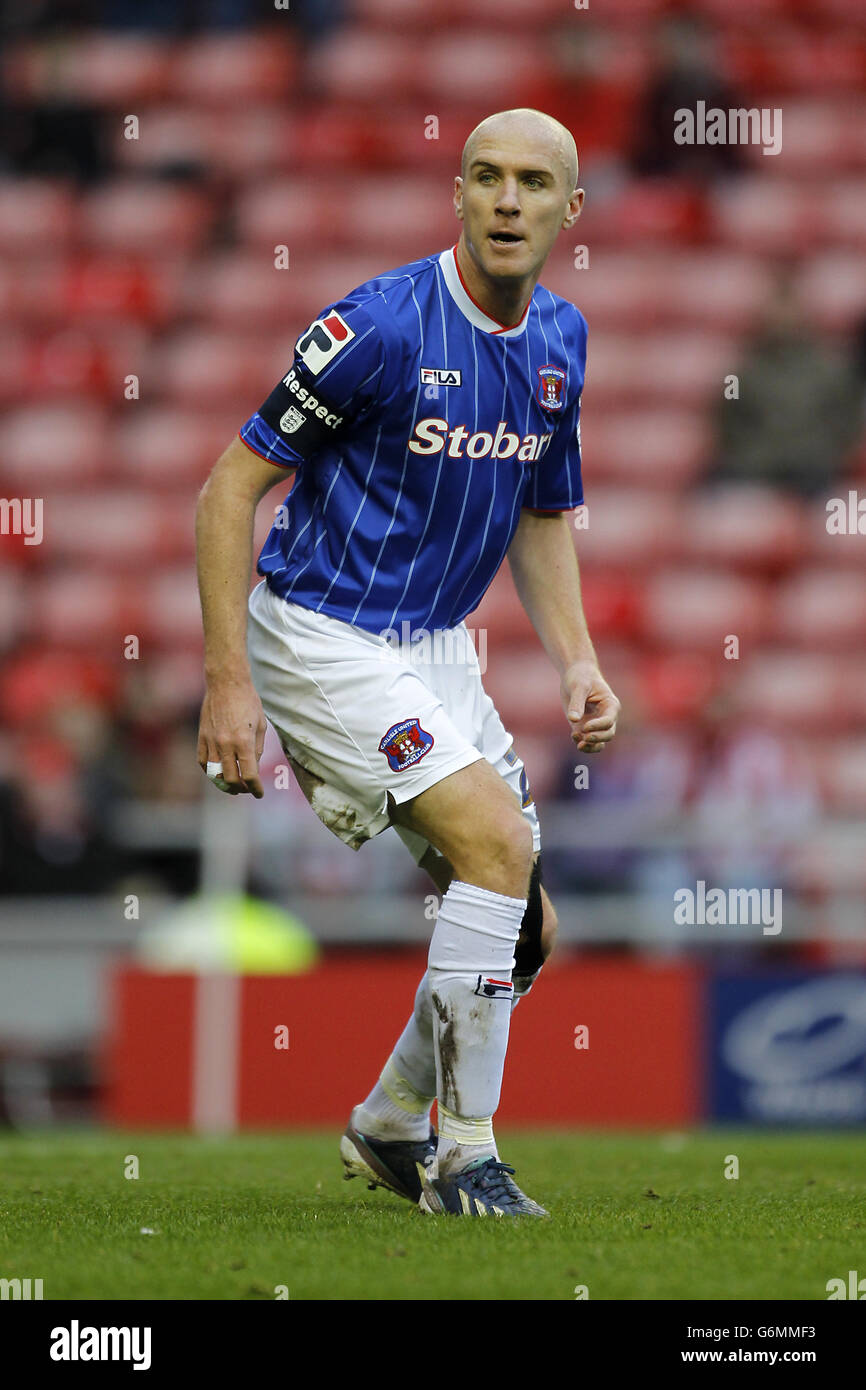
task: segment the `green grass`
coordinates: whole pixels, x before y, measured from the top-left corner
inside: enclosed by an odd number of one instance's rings
[[[184,1136],[68,1132],[0,1137],[0,1277],[43,1278],[45,1299],[274,1299],[276,1285],[286,1285],[291,1299],[574,1299],[575,1284],[587,1284],[591,1300],[668,1299],[826,1299],[826,1281],[855,1269],[866,1275],[866,1135],[763,1134],[717,1130],[685,1135],[502,1132],[499,1151],[518,1168],[518,1181],[552,1212],[550,1222],[506,1222],[426,1217],[396,1196],[342,1181],[336,1134],[255,1135],[207,1141]],[[739,1156],[739,1180],[724,1179],[725,1157]],[[125,1156],[138,1156],[140,1178],[124,1178]]]

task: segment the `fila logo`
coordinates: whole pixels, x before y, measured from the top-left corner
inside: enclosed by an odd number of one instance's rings
[[[297,342],[296,350],[312,375],[316,375],[357,335],[337,311],[333,311],[324,318],[315,321]]]
[[[422,385],[453,386],[460,386],[462,382],[462,372],[458,369],[442,369],[421,367],[420,372],[420,381]]]

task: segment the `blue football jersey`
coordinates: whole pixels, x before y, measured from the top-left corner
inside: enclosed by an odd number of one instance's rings
[[[297,471],[294,484],[263,547],[257,569],[278,596],[374,632],[451,628],[476,608],[501,564],[524,509],[561,511],[583,503],[579,419],[586,355],[586,322],[574,305],[538,285],[520,323],[504,328],[482,310],[462,283],[454,247],[370,280],[328,308],[298,339],[291,368],[239,433],[246,445],[270,462]]]

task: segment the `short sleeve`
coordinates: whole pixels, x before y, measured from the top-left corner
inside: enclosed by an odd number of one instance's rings
[[[557,511],[574,509],[584,504],[581,470],[580,411],[580,394],[574,401],[564,409],[564,417],[558,423],[547,448],[541,456],[528,481],[522,504],[523,508],[542,511]]]
[[[332,443],[347,425],[357,422],[375,404],[385,373],[385,345],[380,328],[363,307],[350,301],[341,301],[329,308],[303,332],[296,343],[292,366],[255,413],[244,424],[238,434],[252,450],[274,464],[295,469],[316,452]]]

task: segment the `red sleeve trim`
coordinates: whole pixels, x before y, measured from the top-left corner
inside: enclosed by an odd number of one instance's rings
[[[297,471],[298,464],[288,464],[273,458],[268,458],[250,444],[248,440],[244,439],[239,430],[237,437],[238,437],[244,445],[259,457],[268,462],[287,471]]]

